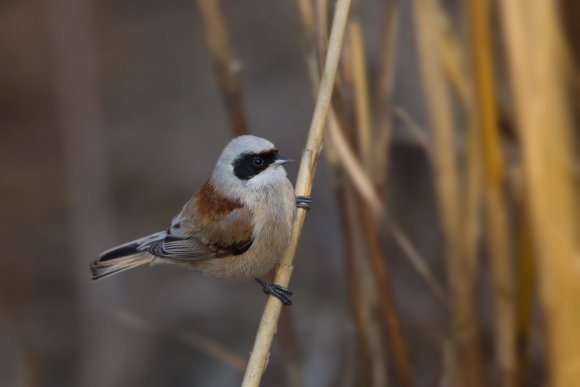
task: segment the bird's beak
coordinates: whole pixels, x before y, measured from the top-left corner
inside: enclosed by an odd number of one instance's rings
[[[290,162],[294,162],[294,160],[292,159],[287,158],[280,156],[278,156],[276,160],[274,162],[275,165],[281,165]]]

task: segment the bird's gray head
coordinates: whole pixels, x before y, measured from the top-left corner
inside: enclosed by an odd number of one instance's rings
[[[231,197],[241,198],[251,190],[259,190],[270,184],[278,184],[281,179],[286,179],[286,173],[282,165],[289,160],[279,156],[277,148],[269,140],[250,135],[244,135],[235,138],[226,146],[218,160],[211,179],[214,187]]]

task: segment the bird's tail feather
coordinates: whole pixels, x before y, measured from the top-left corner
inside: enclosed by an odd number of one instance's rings
[[[166,236],[166,232],[158,232],[158,233],[115,247],[105,252],[96,260],[90,266],[93,280],[95,280],[143,265],[152,263],[155,257],[148,252],[150,246],[163,240]]]
[[[96,260],[90,265],[93,280],[100,279],[114,274],[143,265],[152,263],[155,257],[147,253],[140,253],[142,254],[119,258],[113,260],[103,261]]]

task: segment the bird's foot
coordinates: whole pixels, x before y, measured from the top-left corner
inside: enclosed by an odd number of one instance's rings
[[[255,278],[256,282],[258,282],[262,287],[264,293],[269,294],[277,298],[285,305],[291,305],[292,303],[290,297],[292,296],[293,292],[289,289],[285,287],[262,280],[259,278]]]
[[[310,196],[296,196],[296,204],[297,208],[302,208],[307,210],[311,208],[310,205],[312,202],[312,197]]]

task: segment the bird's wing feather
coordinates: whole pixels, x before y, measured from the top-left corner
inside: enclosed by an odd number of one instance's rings
[[[242,254],[250,248],[253,242],[253,226],[251,212],[239,202],[230,200],[217,193],[207,181],[194,195],[192,199],[174,219],[164,240],[150,247],[149,251],[152,255],[181,260],[197,260],[219,258]]]

